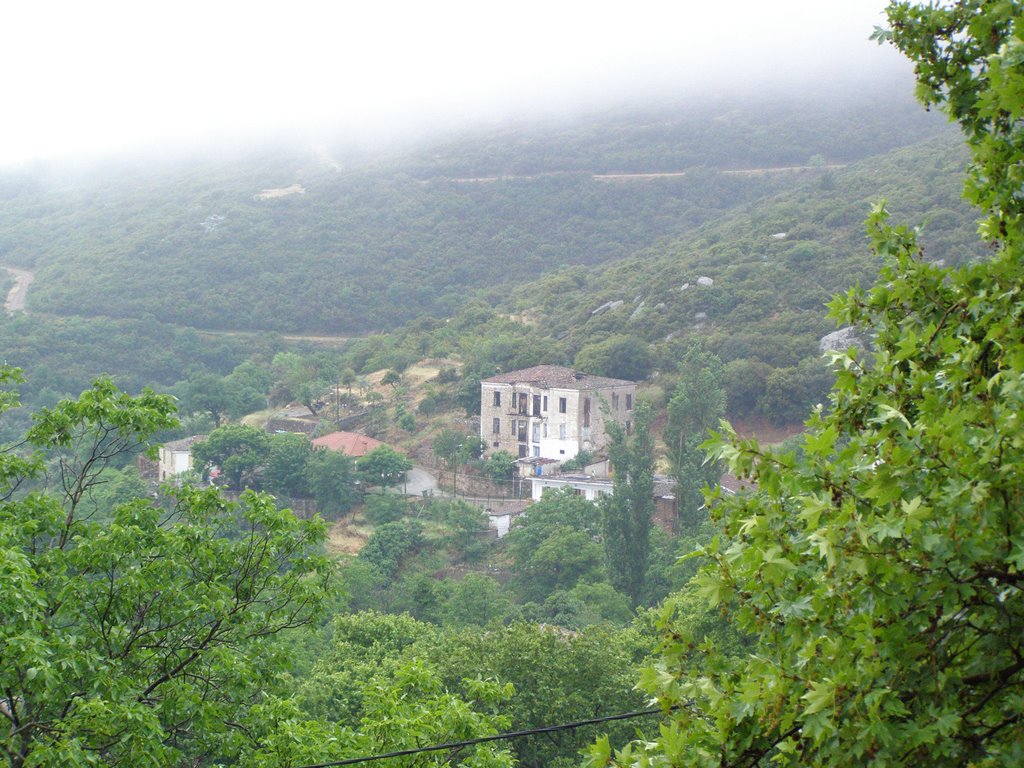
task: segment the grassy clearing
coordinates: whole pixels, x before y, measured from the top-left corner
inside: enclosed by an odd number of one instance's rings
[[[356,555],[362,548],[369,537],[370,529],[363,520],[361,526],[353,517],[348,517],[333,524],[328,531],[326,546],[327,553],[331,555]]]

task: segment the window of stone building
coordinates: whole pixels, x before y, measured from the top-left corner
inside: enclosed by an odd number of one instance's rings
[[[567,413],[567,403],[566,398],[560,396],[559,401],[559,413]]]
[[[500,407],[501,403],[501,393],[498,391],[493,391],[493,406]]]

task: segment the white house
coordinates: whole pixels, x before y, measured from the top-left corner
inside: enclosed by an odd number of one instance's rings
[[[611,495],[613,491],[613,479],[606,477],[597,477],[590,475],[566,474],[562,475],[542,476],[531,477],[532,489],[532,498],[535,502],[540,500],[545,489],[553,489],[572,488],[579,495],[590,501],[596,501],[601,495]]]
[[[200,435],[169,442],[161,446],[159,450],[158,467],[158,481],[162,483],[174,477],[191,469],[192,465],[191,446],[206,439],[206,435]]]

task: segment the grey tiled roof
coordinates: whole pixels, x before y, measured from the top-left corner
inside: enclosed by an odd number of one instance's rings
[[[524,384],[544,388],[559,388],[581,390],[599,389],[633,385],[632,381],[587,374],[565,366],[541,365],[497,375],[483,379],[481,383],[507,384],[511,385]]]
[[[171,450],[182,450],[190,448],[194,444],[198,442],[202,442],[207,439],[207,435],[198,435],[164,443],[161,447]]]

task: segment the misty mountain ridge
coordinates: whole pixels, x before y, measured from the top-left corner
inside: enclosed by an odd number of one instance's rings
[[[448,316],[470,295],[494,301],[508,294],[508,287],[572,265],[594,266],[623,258],[666,237],[677,236],[741,206],[802,184],[799,174],[730,174],[723,171],[809,164],[843,164],[950,131],[939,117],[922,114],[908,98],[879,107],[875,100],[822,103],[813,108],[802,102],[763,102],[753,107],[727,104],[609,116],[602,122],[497,130],[387,156],[344,155],[329,148],[295,155],[270,152],[224,163],[162,166],[150,174],[126,171],[66,186],[25,185],[25,176],[0,178],[6,199],[0,227],[0,262],[36,269],[29,311],[57,315],[140,317],[151,314],[163,321],[203,328],[356,334],[396,326],[422,315]],[[648,183],[610,184],[594,176],[618,173],[686,173]]]

